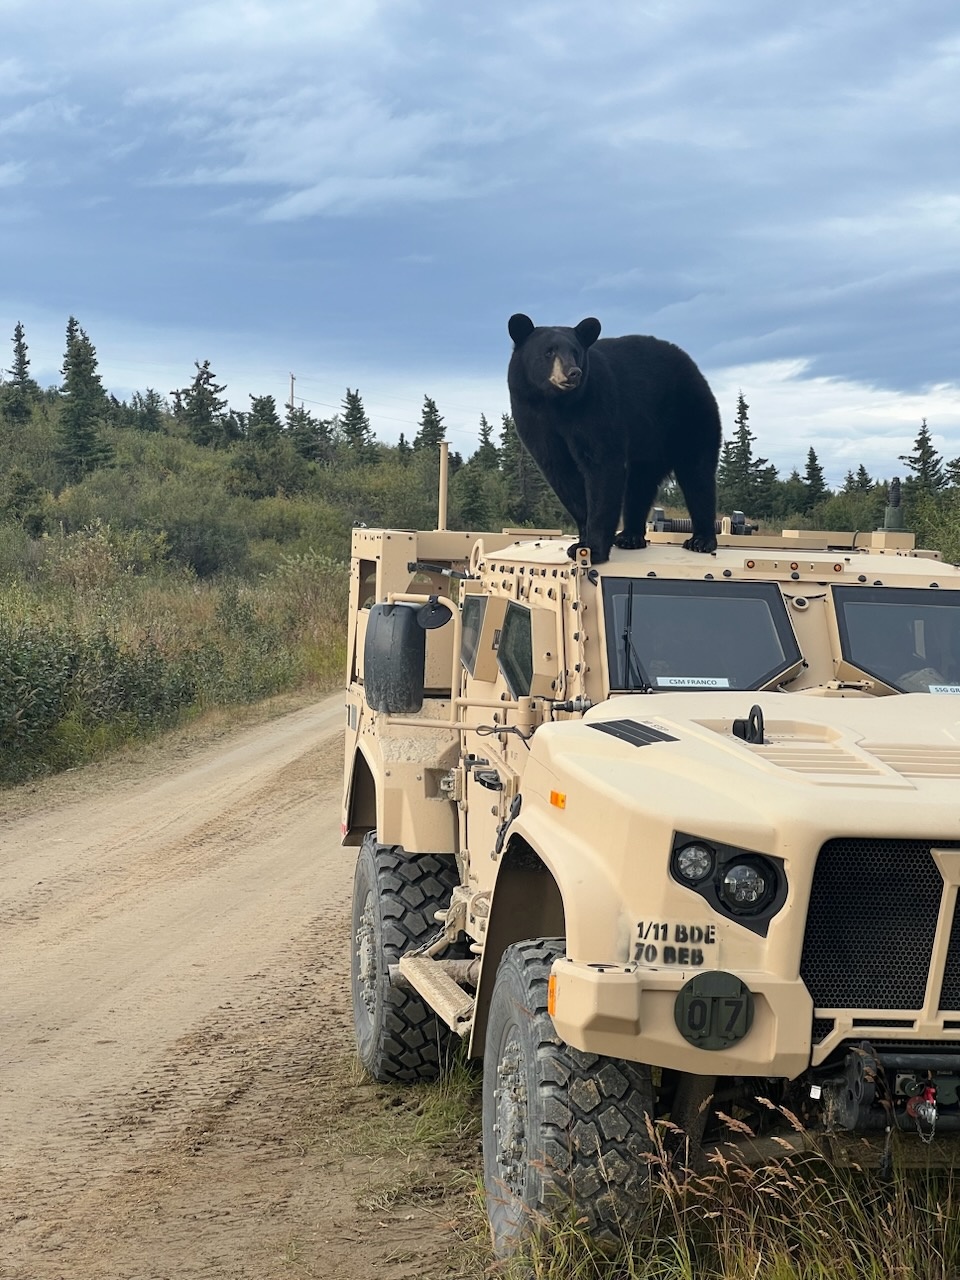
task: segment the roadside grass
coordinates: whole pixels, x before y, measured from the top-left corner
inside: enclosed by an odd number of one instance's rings
[[[754,1168],[742,1162],[733,1146],[710,1157],[705,1168],[682,1169],[665,1155],[663,1126],[658,1124],[655,1150],[650,1158],[649,1208],[645,1228],[613,1249],[597,1249],[574,1219],[542,1224],[538,1233],[515,1258],[488,1266],[486,1273],[501,1280],[957,1280],[960,1275],[960,1208],[956,1175],[949,1171],[895,1167],[888,1177],[856,1166],[833,1162],[825,1150],[812,1154],[786,1154]]]
[[[143,740],[213,709],[242,706],[296,690],[327,690],[342,681],[345,656],[347,567],[312,553],[282,558],[275,569],[255,581],[230,580],[203,582],[166,564],[157,548],[98,525],[51,542],[33,575],[0,582],[0,786],[103,758],[124,743]]]
[[[539,1230],[514,1258],[493,1260],[487,1230],[481,1170],[479,1102],[480,1076],[475,1066],[461,1060],[435,1085],[384,1087],[367,1079],[352,1058],[344,1067],[352,1089],[374,1104],[342,1131],[343,1150],[371,1159],[372,1180],[360,1206],[373,1211],[395,1204],[430,1201],[459,1243],[450,1252],[457,1276],[520,1280],[960,1280],[960,1183],[950,1170],[904,1167],[901,1154],[916,1159],[919,1149],[905,1136],[894,1139],[892,1171],[887,1175],[850,1163],[850,1154],[834,1161],[826,1148],[800,1154],[789,1150],[757,1166],[748,1166],[732,1144],[720,1148],[694,1170],[668,1154],[670,1123],[657,1123],[650,1160],[649,1205],[645,1228],[614,1248],[601,1248],[589,1239],[575,1215],[538,1224]],[[392,1158],[381,1181],[375,1175],[378,1159]]]

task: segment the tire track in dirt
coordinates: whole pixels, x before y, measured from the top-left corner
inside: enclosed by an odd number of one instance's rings
[[[452,1274],[440,1261],[451,1244],[429,1201],[451,1170],[425,1171],[422,1203],[397,1202],[372,1218],[360,1208],[367,1187],[388,1172],[356,1157],[344,1137],[352,1114],[377,1112],[377,1090],[352,1077],[348,980],[349,900],[354,851],[338,847],[341,747],[339,699],[258,728],[114,796],[94,794],[0,826],[0,965],[5,976],[0,1008],[0,1275],[6,1280],[154,1280],[176,1277],[328,1277],[340,1280],[412,1280]]]

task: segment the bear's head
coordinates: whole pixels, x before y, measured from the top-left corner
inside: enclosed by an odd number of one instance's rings
[[[568,395],[584,386],[588,372],[588,349],[598,339],[601,329],[600,322],[592,317],[584,319],[576,327],[536,327],[528,316],[520,313],[512,315],[508,323],[508,331],[514,343],[514,356],[510,364],[521,363],[524,375],[529,384],[546,394]]]

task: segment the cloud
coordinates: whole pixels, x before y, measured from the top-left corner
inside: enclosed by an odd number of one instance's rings
[[[0,163],[0,188],[7,187],[11,187],[19,184],[24,181],[25,164],[17,162]]]
[[[22,61],[16,58],[0,59],[0,96],[17,96],[22,94],[47,91],[47,78],[40,78],[29,71]],[[2,14],[2,6],[0,6],[0,14]]]
[[[832,486],[840,486],[846,471],[863,463],[871,473],[887,478],[904,472],[898,456],[911,452],[923,418],[927,418],[936,448],[948,459],[960,456],[960,382],[933,385],[921,392],[908,394],[837,377],[810,376],[810,362],[800,359],[730,366],[707,373],[722,410],[726,439],[732,435],[736,399],[741,390],[750,406],[749,421],[757,440],[754,453],[771,459],[785,475],[795,466],[802,470],[808,448],[814,448]]]
[[[248,98],[231,103],[227,120],[215,124],[191,118],[180,121],[181,132],[201,139],[204,149],[219,156],[218,162],[167,177],[167,181],[198,185],[244,185],[252,187],[288,187],[296,194],[272,206],[272,217],[302,216],[372,195],[389,195],[391,187],[402,200],[412,194],[446,193],[451,180],[438,181],[437,175],[425,171],[442,131],[438,117],[425,111],[394,112],[368,93],[302,89],[268,104]]]

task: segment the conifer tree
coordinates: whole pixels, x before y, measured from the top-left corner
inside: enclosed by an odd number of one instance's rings
[[[870,476],[862,462],[858,468],[856,475],[856,489],[859,491],[868,492],[873,489],[875,482]]]
[[[256,396],[250,394],[251,405],[246,424],[248,438],[252,444],[262,447],[268,447],[278,442],[283,429],[277,410],[275,399],[272,395]]]
[[[951,487],[960,487],[960,456],[945,464],[946,480]]]
[[[749,427],[749,406],[741,390],[738,397],[734,437],[723,444],[718,470],[718,504],[722,510],[740,510],[752,515],[767,516],[772,514],[777,502],[778,477],[776,469],[767,458],[755,458],[753,454],[754,435]]]
[[[500,457],[500,469],[504,484],[508,518],[520,525],[536,523],[538,509],[542,504],[547,488],[546,482],[531,456],[519,438],[514,421],[510,415],[504,414],[502,418]]]
[[[14,354],[13,361],[10,371],[10,381],[3,386],[0,398],[0,416],[14,427],[20,427],[30,420],[33,405],[40,400],[40,388],[29,374],[30,363],[23,324],[19,321],[15,327],[13,338]]]
[[[477,531],[491,527],[493,503],[492,486],[496,481],[494,473],[483,468],[478,462],[476,454],[457,472],[451,486],[451,495],[456,506],[460,524],[464,529]]]
[[[239,432],[239,423],[229,423],[226,412],[227,402],[223,394],[226,386],[217,384],[208,359],[201,363],[195,361],[196,374],[190,386],[173,393],[176,416],[185,423],[189,436],[196,444],[204,446],[223,447]]]
[[[375,447],[371,426],[358,390],[352,391],[347,388],[339,421],[340,429],[350,457],[356,462],[366,463],[374,461]]]
[[[398,461],[404,464],[409,460],[412,452],[412,447],[406,439],[405,434],[401,431],[396,448]]]
[[[822,467],[812,446],[808,452],[803,481],[805,490],[804,499],[804,510],[808,512],[827,495],[828,491]]]
[[[910,455],[902,455],[898,458],[913,473],[906,481],[907,492],[935,495],[944,487],[946,477],[944,472],[943,459],[934,447],[926,418],[923,418],[920,430],[914,442],[914,453]]]
[[[787,479],[781,483],[780,492],[780,511],[782,515],[790,515],[804,512],[806,508],[806,487],[798,469],[794,468]]]
[[[132,399],[132,406],[135,424],[138,429],[150,432],[159,432],[163,430],[163,414],[169,410],[159,392],[152,388],[147,388],[144,393],[134,392]]]
[[[68,482],[76,482],[86,473],[107,465],[112,460],[112,449],[99,433],[107,411],[108,401],[100,380],[95,347],[75,318],[70,316],[66,333],[66,347],[62,371],[64,380],[60,390],[61,406],[59,421],[59,438],[55,456]]]
[[[442,417],[439,413],[435,401],[429,397],[425,395],[419,428],[412,445],[414,450],[426,449],[432,454],[437,452],[440,444],[445,439],[445,430]]]
[[[10,469],[0,489],[0,513],[21,526],[30,537],[39,538],[44,531],[45,521],[44,507],[47,495],[38,483],[22,468],[15,466]]]
[[[331,423],[327,420],[316,419],[302,404],[298,407],[287,406],[286,431],[295,450],[301,457],[310,462],[329,463],[331,451]]]
[[[851,493],[857,491],[857,481],[852,469],[846,473],[841,491],[843,493]]]
[[[482,472],[493,472],[499,467],[499,453],[496,446],[493,442],[493,429],[483,413],[481,414],[479,432],[479,446],[469,461],[475,464]]]

